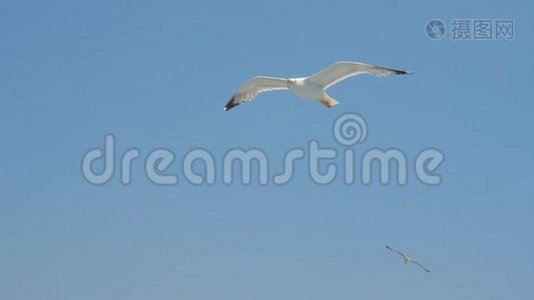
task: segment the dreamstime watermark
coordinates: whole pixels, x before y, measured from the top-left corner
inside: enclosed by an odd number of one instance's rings
[[[225,186],[234,183],[238,169],[241,183],[247,185],[252,182],[251,177],[254,172],[260,185],[274,184],[279,185],[288,184],[296,174],[303,176],[302,172],[297,171],[298,161],[305,160],[300,166],[305,165],[310,179],[317,184],[324,185],[332,183],[341,173],[344,184],[355,185],[358,177],[362,185],[370,185],[374,177],[378,177],[381,184],[386,185],[394,181],[390,177],[396,174],[396,184],[403,186],[408,183],[408,174],[411,170],[419,182],[426,185],[439,185],[442,181],[442,176],[436,172],[446,157],[436,148],[428,147],[419,151],[410,165],[408,156],[400,149],[393,147],[385,149],[376,148],[362,149],[368,133],[367,123],[364,118],[355,113],[346,113],[336,118],[332,130],[334,139],[343,149],[320,147],[319,142],[313,139],[309,141],[306,148],[295,147],[285,152],[282,170],[276,174],[272,172],[268,154],[260,148],[251,148],[247,150],[239,148],[230,149],[219,161],[207,148],[191,148],[180,161],[181,172],[188,183],[194,185],[215,185],[219,174]],[[137,148],[130,148],[123,153],[118,162],[115,149],[116,139],[113,134],[106,134],[104,141],[104,148],[92,148],[83,155],[81,166],[82,174],[86,181],[95,185],[102,185],[110,182],[119,164],[120,181],[124,186],[132,182],[132,163],[141,157],[141,151]],[[149,181],[158,185],[179,185],[179,176],[170,168],[176,160],[176,155],[168,148],[157,148],[148,153],[144,161],[144,172]],[[103,169],[100,173],[93,170],[93,162],[103,161]],[[321,171],[320,162],[326,162],[326,171]],[[357,173],[357,165],[361,169]]]
[[[461,19],[453,19],[450,23],[450,40],[455,41],[481,41],[514,40],[515,32],[515,21],[511,19],[471,19],[463,18]],[[442,20],[436,19],[432,19],[427,22],[425,26],[425,33],[427,37],[433,40],[441,40],[446,34],[446,25]]]

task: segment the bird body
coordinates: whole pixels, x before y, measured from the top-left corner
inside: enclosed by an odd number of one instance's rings
[[[323,87],[319,85],[312,82],[306,82],[306,78],[289,78],[288,81],[288,86],[289,90],[303,99],[314,100],[320,99],[325,93]]]
[[[412,74],[412,72],[391,69],[354,62],[348,62],[343,61],[335,63],[322,71],[308,77],[291,78],[287,79],[275,77],[259,76],[254,77],[245,83],[232,97],[224,107],[224,112],[242,103],[253,100],[260,93],[277,90],[288,90],[303,99],[318,101],[329,108],[340,103],[326,94],[326,90],[333,85],[349,77],[366,73],[377,76]]]

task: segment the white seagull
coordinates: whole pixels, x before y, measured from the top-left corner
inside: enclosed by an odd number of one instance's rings
[[[260,76],[254,77],[244,84],[233,96],[224,107],[224,112],[242,103],[253,100],[259,93],[276,90],[289,90],[298,96],[304,99],[318,101],[329,108],[339,103],[324,92],[333,85],[343,80],[353,76],[366,73],[377,76],[396,75],[412,74],[414,72],[391,69],[355,62],[340,61],[335,63],[327,68],[309,77],[293,78],[283,78]]]
[[[402,253],[386,245],[386,248],[402,256],[405,264],[409,262],[410,262],[417,265],[427,272],[431,272],[430,271],[417,262],[411,259]]]

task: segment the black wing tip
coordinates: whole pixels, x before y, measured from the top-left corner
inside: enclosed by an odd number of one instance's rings
[[[405,75],[414,74],[414,72],[412,71],[407,71],[397,70],[391,69],[391,72],[392,70],[395,74],[396,75]]]
[[[394,69],[389,68],[379,67],[380,68],[387,70],[391,72],[395,75],[405,75],[414,74],[414,72],[412,71],[406,71]]]
[[[234,103],[235,97],[232,97],[228,102],[223,109],[223,111],[227,111],[240,104],[235,102]]]

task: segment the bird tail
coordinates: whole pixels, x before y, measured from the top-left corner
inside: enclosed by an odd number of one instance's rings
[[[320,102],[325,106],[329,108],[330,108],[340,103],[326,94],[321,98]]]

